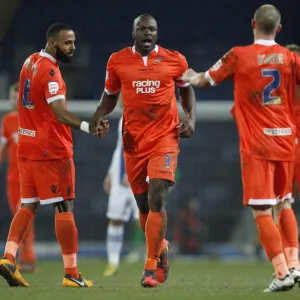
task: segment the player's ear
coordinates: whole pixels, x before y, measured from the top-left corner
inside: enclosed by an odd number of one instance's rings
[[[48,41],[48,45],[51,47],[55,47],[56,43],[53,38],[49,38]]]
[[[134,40],[136,36],[134,30],[132,33],[132,37]]]
[[[256,25],[256,21],[253,19],[252,18],[251,25],[252,29],[255,29]]]
[[[279,33],[280,32],[282,28],[282,24],[279,24],[277,28],[276,33]]]

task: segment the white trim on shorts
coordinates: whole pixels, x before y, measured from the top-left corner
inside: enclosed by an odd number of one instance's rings
[[[57,197],[43,200],[44,199],[41,199],[40,204],[42,205],[51,204],[59,202],[64,201],[64,198],[60,196],[61,197]]]
[[[21,198],[21,203],[23,204],[27,204],[39,202],[41,200],[37,197],[32,197],[34,198]]]
[[[286,200],[292,200],[293,199],[292,194],[293,193],[287,193],[289,194],[285,195],[286,196],[281,199],[278,198],[278,200],[277,198],[278,202],[280,202]]]
[[[268,199],[249,199],[248,205],[276,205],[281,202],[285,200],[291,200],[291,202],[293,202],[292,193],[288,193],[288,194],[283,197],[284,198]]]
[[[60,196],[61,197],[58,197],[42,200],[41,199],[37,197],[31,198],[21,198],[21,202],[22,204],[26,204],[40,202],[41,205],[44,205],[51,204],[59,202],[64,201],[64,198]]]
[[[275,205],[279,202],[278,201],[277,199],[251,199],[253,198],[249,199],[248,204],[249,205]]]

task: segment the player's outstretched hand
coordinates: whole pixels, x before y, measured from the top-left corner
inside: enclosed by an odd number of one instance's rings
[[[106,136],[109,130],[110,125],[109,124],[108,120],[101,120],[99,123],[99,125],[97,129],[98,130],[97,135],[97,136],[101,138]]]
[[[190,138],[193,134],[195,130],[195,120],[191,118],[186,118],[176,127],[179,131],[179,133],[178,134],[180,138]]]
[[[185,71],[181,78],[184,82],[188,82],[192,84],[193,85],[195,85],[198,73],[192,69],[189,69]]]
[[[101,138],[106,136],[109,130],[109,125],[108,120],[106,120],[102,117],[96,117],[94,116],[91,120],[89,124],[90,133],[93,134],[93,135]]]

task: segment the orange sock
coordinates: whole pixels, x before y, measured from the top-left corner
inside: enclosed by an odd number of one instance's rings
[[[279,219],[279,226],[281,237],[282,235],[284,253],[285,253],[289,269],[290,268],[295,268],[299,270],[300,268],[298,253],[299,246],[298,241],[298,226],[296,218],[293,210],[289,208],[290,209],[284,209],[280,212]]]
[[[269,259],[272,263],[275,269],[276,277],[281,278],[285,276],[285,275],[289,273],[288,267],[283,253],[281,236],[277,227],[275,224],[271,215],[261,215],[256,217],[255,221],[257,226],[260,241],[266,252]]]
[[[36,263],[36,258],[34,246],[34,239],[35,241],[34,232],[34,227],[33,223],[32,223],[27,232],[20,247],[20,261],[35,265]]]
[[[167,225],[167,218],[166,211],[162,212],[156,212],[150,211],[147,220],[145,229],[147,248],[147,254],[148,258],[145,265],[145,269],[151,269],[156,270],[157,264],[161,249],[164,238],[165,238]]]
[[[289,271],[287,264],[286,259],[283,253],[280,254],[276,256],[272,259],[272,263],[275,271],[276,277],[280,279],[281,278],[283,278],[287,273],[288,275]]]
[[[141,227],[144,232],[145,232],[145,228],[148,216],[148,214],[142,214],[139,210],[139,218]]]
[[[15,263],[16,254],[20,243],[21,243],[26,233],[31,225],[34,218],[34,213],[30,210],[26,208],[21,208],[14,216],[14,217],[11,223],[7,241],[5,249],[4,256],[8,259],[13,263]]]
[[[78,234],[75,222],[73,213],[65,212],[63,213],[59,213],[55,215],[55,227],[57,239],[60,245],[62,253],[64,265],[64,270],[65,274],[68,274],[75,278],[79,278],[79,274],[77,266],[78,239]]]

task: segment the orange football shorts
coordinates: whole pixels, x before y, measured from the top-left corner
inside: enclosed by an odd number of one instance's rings
[[[75,198],[75,170],[74,163],[72,158],[37,161],[30,160],[23,158],[19,158],[19,165],[21,193],[21,202],[25,204],[26,203],[40,202],[42,204],[49,204],[71,199]]]
[[[254,158],[247,154],[241,152],[241,171],[244,197],[243,201],[244,205],[275,205],[282,200],[292,198],[292,184],[294,169],[294,161],[271,161]]]
[[[125,157],[125,167],[129,182],[132,190],[134,194],[140,194],[146,191],[148,188],[147,176],[150,179],[158,178],[159,179],[164,179],[170,181],[171,185],[175,183],[175,173],[177,165],[177,160],[179,152],[178,146],[169,146],[167,147],[163,147],[156,150],[146,157],[141,158],[129,157],[131,158]]]

